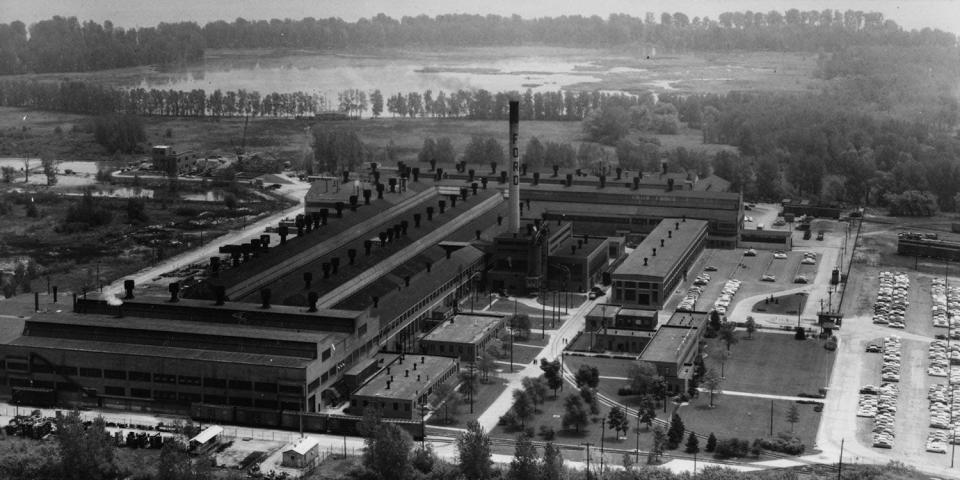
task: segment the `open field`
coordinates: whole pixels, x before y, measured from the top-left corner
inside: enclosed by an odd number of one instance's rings
[[[748,339],[745,331],[741,328],[736,332],[740,342],[731,346],[730,355],[723,366],[724,380],[720,388],[731,391],[790,396],[795,396],[799,393],[809,393],[814,394],[827,385],[827,375],[836,355],[822,347],[824,341],[817,339],[795,340],[792,334],[768,333],[754,333],[753,339]],[[723,342],[716,338],[706,340],[705,359],[707,367],[722,370],[719,359],[720,351],[727,349]]]
[[[791,426],[786,419],[786,413],[793,401],[729,395],[714,395],[714,408],[709,407],[710,397],[709,393],[701,392],[698,398],[694,399],[688,404],[681,405],[678,412],[687,430],[706,435],[712,432],[719,439],[737,438],[752,441],[757,438],[770,438],[771,403],[773,407],[773,435],[783,432],[791,432]],[[793,427],[793,433],[799,437],[809,451],[813,449],[821,414],[814,411],[814,404],[798,404],[799,420]]]
[[[465,428],[467,423],[472,420],[476,420],[503,392],[507,386],[506,381],[496,376],[492,371],[486,383],[480,381],[478,390],[473,400],[474,404],[472,415],[470,411],[470,398],[463,394],[460,404],[456,406],[450,405],[445,412],[442,406],[433,413],[427,424],[448,427]],[[450,432],[442,432],[447,435]]]

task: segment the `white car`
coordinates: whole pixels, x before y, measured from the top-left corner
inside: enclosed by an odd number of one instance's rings
[[[787,258],[787,254],[783,252],[776,252],[773,254],[773,258],[778,259],[785,259]]]

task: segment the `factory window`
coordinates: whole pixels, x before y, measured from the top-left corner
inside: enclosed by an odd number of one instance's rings
[[[56,382],[56,390],[61,391],[65,391],[74,392],[79,391],[79,386],[73,383],[67,382]]]
[[[229,405],[238,406],[252,406],[253,402],[251,398],[243,397],[229,397],[228,401]]]
[[[363,337],[367,332],[367,326],[365,323],[358,328],[358,336]]]
[[[52,366],[44,364],[34,364],[32,368],[33,373],[53,373],[54,370]]]
[[[192,385],[199,386],[201,383],[201,378],[194,376],[184,376],[182,375],[178,377],[178,383],[182,385]]]
[[[176,392],[172,391],[156,390],[154,392],[154,399],[159,400],[176,400]]]
[[[165,383],[176,384],[176,375],[153,374],[153,381],[156,383]]]
[[[254,390],[258,392],[271,393],[276,393],[277,389],[277,383],[260,382],[256,382],[254,386]]]
[[[227,399],[225,396],[215,395],[204,395],[204,402],[210,404],[214,404],[221,405],[227,403]]]
[[[232,389],[244,390],[248,390],[252,389],[252,382],[248,381],[236,380],[229,380],[229,388]]]
[[[78,371],[77,367],[65,366],[56,366],[55,370],[57,374],[69,376],[77,375],[77,371]]]
[[[311,382],[310,383],[307,388],[308,392],[314,390],[319,387],[321,383],[326,380],[318,377]]]
[[[115,379],[126,379],[126,372],[122,370],[104,370],[104,378]]]
[[[185,402],[201,402],[201,395],[198,393],[181,392],[177,395],[179,400]]]
[[[102,377],[102,373],[101,369],[91,368],[79,368],[79,375],[85,377],[91,377],[98,378]]]
[[[405,403],[405,410],[406,412],[410,412],[411,410],[411,405],[409,403]]]
[[[326,374],[326,372],[322,374],[320,378],[320,383],[326,383],[329,377],[327,372]],[[311,389],[312,391],[312,388]]]
[[[151,390],[149,389],[131,388],[130,393],[130,397],[143,398],[151,398]]]
[[[227,388],[227,380],[218,378],[208,377],[203,378],[204,386],[208,387],[219,388]]]
[[[254,401],[254,406],[258,408],[275,409],[277,405],[276,400],[268,399],[258,399]]]
[[[303,389],[301,385],[285,385],[281,384],[279,387],[279,392],[281,393],[294,394],[299,395],[303,393]]]
[[[125,396],[125,387],[109,386],[104,386],[104,392],[106,395]]]
[[[399,406],[397,402],[393,402],[393,410],[399,410]]]
[[[328,360],[331,356],[331,349],[328,348],[322,352],[321,360],[324,361]]]
[[[29,386],[29,383],[27,379],[21,378],[10,378],[9,381],[9,386],[12,387],[18,387]]]
[[[302,410],[301,409],[301,405],[297,402],[281,402],[280,407],[281,410],[298,411]]]
[[[151,377],[150,373],[146,372],[130,371],[128,375],[129,380],[134,381],[149,382],[151,381]]]

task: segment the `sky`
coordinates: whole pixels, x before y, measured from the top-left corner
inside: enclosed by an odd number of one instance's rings
[[[78,17],[81,21],[93,20],[99,23],[108,20],[121,27],[154,26],[158,23],[191,20],[203,24],[214,20],[290,18],[297,19],[309,16],[317,18],[338,17],[350,21],[383,13],[395,18],[425,14],[429,16],[448,13],[519,15],[525,18],[578,14],[606,16],[612,13],[625,13],[642,18],[646,12],[663,13],[683,12],[690,17],[705,16],[715,19],[724,11],[784,11],[791,8],[820,11],[824,9],[844,10],[879,11],[906,29],[936,28],[960,35],[960,0],[659,0],[268,0],[0,0],[0,24],[18,20],[28,24],[57,15]]]

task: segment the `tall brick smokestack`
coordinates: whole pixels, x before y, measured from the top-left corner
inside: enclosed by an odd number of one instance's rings
[[[520,204],[519,179],[520,173],[519,150],[519,101],[513,100],[509,100],[509,132],[510,162],[511,162],[509,192],[509,228],[511,233],[519,233],[520,223]]]

